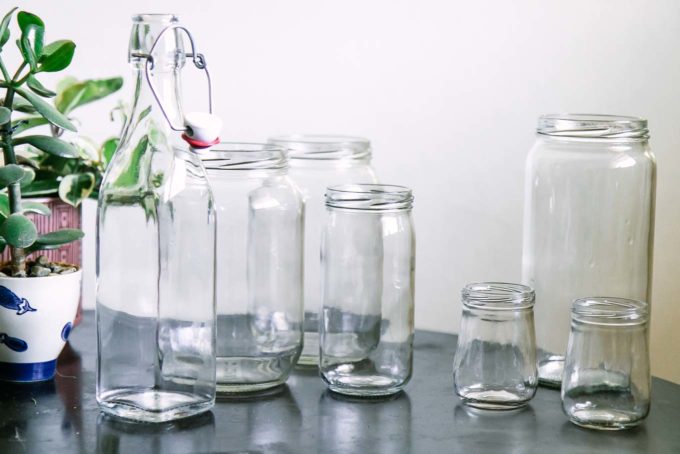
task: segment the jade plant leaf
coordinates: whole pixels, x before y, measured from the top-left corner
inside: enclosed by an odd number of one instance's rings
[[[60,139],[48,136],[33,135],[15,138],[13,142],[16,145],[29,144],[47,153],[65,158],[75,158],[79,157],[79,152],[73,145]]]
[[[13,122],[14,134],[18,134],[32,128],[45,125],[49,123],[47,120],[41,117],[28,117],[30,118],[25,118]]]
[[[18,8],[14,7],[6,14],[0,23],[0,48],[6,44],[10,37],[9,25],[13,14]]]
[[[21,188],[23,188],[31,184],[35,179],[36,175],[35,170],[29,167],[22,167],[24,171],[24,175],[19,182],[21,186]]]
[[[7,218],[11,214],[10,210],[9,199],[8,195],[5,193],[0,193],[0,216],[3,220]]]
[[[75,207],[76,207],[91,194],[95,186],[95,176],[91,173],[87,172],[87,173],[68,175],[62,179],[59,185],[59,197],[65,202]]]
[[[75,132],[77,132],[76,127],[71,123],[67,117],[37,95],[30,91],[22,88],[16,88],[15,91],[24,98],[42,115],[53,124],[62,128]]]
[[[63,229],[41,235],[36,239],[34,244],[29,249],[30,252],[38,250],[44,250],[55,249],[61,246],[83,238],[85,233],[78,229]]]
[[[14,164],[10,164],[0,168],[0,188],[4,188],[12,184],[20,181],[25,175],[24,169],[20,166]]]
[[[56,93],[46,88],[42,85],[40,81],[32,75],[28,75],[27,84],[32,91],[39,95],[43,97],[47,97],[48,98],[56,96]]]
[[[66,114],[76,108],[86,104],[103,98],[119,90],[123,84],[123,79],[120,77],[106,79],[90,80],[70,84],[64,90],[59,92],[55,101],[56,108],[62,113]]]
[[[49,44],[43,48],[42,53],[38,62],[39,63],[38,70],[42,72],[57,72],[62,70],[69,66],[73,58],[76,46],[71,40],[60,40]]]
[[[17,44],[25,60],[30,66],[32,72],[38,72],[37,64],[43,50],[44,22],[36,15],[24,11],[20,11],[17,16],[17,20],[22,33],[21,38],[17,40]]]
[[[0,106],[0,125],[2,125],[10,121],[11,119],[11,111],[7,108],[3,106]]]
[[[31,213],[48,216],[52,213],[49,207],[43,204],[38,202],[28,201],[22,201],[22,209],[23,213]]]
[[[15,97],[12,107],[12,110],[24,113],[36,113],[37,111],[33,105],[19,97]]]
[[[9,216],[0,226],[0,234],[10,246],[17,248],[26,248],[32,245],[37,240],[37,230],[32,221],[22,214],[14,213]]]

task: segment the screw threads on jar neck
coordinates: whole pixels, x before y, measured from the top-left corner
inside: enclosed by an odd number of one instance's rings
[[[285,150],[278,146],[271,144],[247,143],[233,143],[223,142],[214,146],[209,150],[201,153],[200,156],[207,171],[248,171],[255,170],[278,171],[283,171],[287,168],[288,162],[286,155]]]
[[[609,325],[619,325],[623,326],[643,324],[647,322],[649,318],[649,306],[647,302],[623,298],[607,297],[589,297],[577,299],[573,302],[571,314],[572,314],[572,320],[590,324]]]
[[[326,193],[326,206],[330,208],[335,208],[351,210],[379,212],[386,211],[398,211],[409,210],[412,208],[413,198],[412,191],[408,188],[402,186],[378,184],[347,184],[328,187]]]
[[[592,114],[549,114],[540,116],[538,121],[537,134],[560,138],[620,141],[646,141],[650,137],[646,119],[636,117]]]
[[[291,160],[339,161],[369,161],[371,157],[371,149],[370,142],[366,139],[358,137],[348,136],[318,135],[288,135],[271,137],[267,142],[280,146],[286,150]]]
[[[474,283],[466,285],[461,292],[464,305],[469,308],[489,310],[519,310],[530,309],[534,306],[535,296],[534,290],[527,286],[517,284],[498,282],[483,282],[481,283]]]

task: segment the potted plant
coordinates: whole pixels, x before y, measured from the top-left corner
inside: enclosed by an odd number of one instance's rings
[[[22,199],[22,187],[32,182],[36,172],[17,160],[16,148],[29,145],[51,155],[66,158],[77,158],[78,150],[71,144],[51,135],[20,135],[23,120],[13,120],[13,114],[23,106],[29,105],[47,122],[57,128],[75,131],[75,127],[67,117],[44,99],[56,95],[40,83],[37,77],[39,73],[61,71],[69,65],[74,55],[75,44],[67,40],[60,40],[44,45],[45,26],[37,15],[22,11],[16,15],[20,36],[16,41],[22,58],[17,70],[11,76],[2,58],[2,51],[6,50],[10,41],[10,24],[15,8],[0,21],[0,88],[5,89],[0,112],[0,142],[5,164],[0,170],[0,248],[9,248],[11,259],[0,268],[0,379],[15,381],[34,381],[50,379],[55,374],[56,359],[69,335],[80,295],[81,270],[71,264],[50,262],[44,255],[31,259],[31,255],[40,251],[54,249],[83,237],[83,232],[77,229],[65,229],[39,234],[34,223],[26,215],[30,213],[43,216],[51,214],[49,208],[42,203]]]

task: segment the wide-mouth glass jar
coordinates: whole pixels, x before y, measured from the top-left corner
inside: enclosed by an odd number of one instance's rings
[[[556,114],[539,117],[536,140],[526,162],[522,281],[536,290],[536,331],[539,360],[539,377],[542,384],[559,387],[561,383],[565,353],[569,334],[570,309],[573,300],[592,295],[607,295],[649,301],[651,290],[652,255],[656,174],[655,160],[648,144],[649,134],[647,121],[637,117],[585,114]]]
[[[599,297],[589,297],[576,300],[572,306],[572,320],[561,392],[563,409],[573,423],[590,428],[612,430],[624,429],[640,424],[649,413],[651,380],[649,356],[649,307],[646,302],[621,298]]]
[[[285,383],[302,349],[303,204],[300,195],[288,177],[286,153],[282,148],[269,144],[235,143],[221,143],[200,154],[214,195],[217,219],[216,266],[217,328],[217,392],[222,393],[237,393],[259,391]]]
[[[454,363],[454,388],[457,395],[469,406],[494,410],[509,410],[525,406],[535,394],[537,386],[537,371],[533,313],[535,297],[533,289],[523,285],[499,282],[470,283],[462,289],[463,313]]]
[[[332,392],[358,396],[380,396],[398,393],[411,378],[413,360],[414,310],[415,234],[411,218],[413,197],[410,189],[400,186],[372,184],[349,184],[329,187],[326,193],[327,219],[321,245],[322,283],[322,303],[320,330],[320,352],[319,367],[322,378]]]
[[[302,365],[312,366],[318,364],[318,340],[320,299],[321,295],[321,274],[318,257],[322,231],[326,215],[324,194],[328,186],[350,183],[377,183],[377,178],[371,166],[372,149],[369,140],[360,137],[337,135],[286,135],[270,137],[268,142],[283,147],[287,152],[289,159],[289,175],[301,192],[305,203],[304,288],[305,310],[304,329],[305,333],[304,348],[298,363]]]

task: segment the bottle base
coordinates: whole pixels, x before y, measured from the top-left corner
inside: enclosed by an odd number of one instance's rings
[[[108,395],[99,401],[100,410],[106,414],[120,419],[139,422],[156,423],[166,422],[190,417],[210,410],[214,404],[214,399],[197,401],[195,396],[184,393],[153,390],[127,390]]]
[[[382,397],[394,395],[402,391],[406,383],[388,377],[377,375],[371,376],[351,376],[339,377],[331,381],[323,377],[327,385],[329,390],[335,393],[355,397]]]
[[[497,411],[514,410],[524,407],[529,403],[531,397],[521,396],[515,394],[504,390],[485,390],[487,391],[469,392],[463,395],[458,394],[459,398],[463,401],[464,404],[470,407],[483,410],[493,410]]]
[[[253,396],[264,396],[277,393],[283,386],[286,380],[287,379],[283,378],[275,381],[260,383],[217,383],[216,387],[218,395],[218,397],[226,397],[242,395]]]
[[[611,431],[626,430],[637,426],[641,424],[643,420],[639,415],[634,415],[628,412],[615,411],[611,410],[581,410],[569,415],[569,421],[578,426],[589,429]]]

